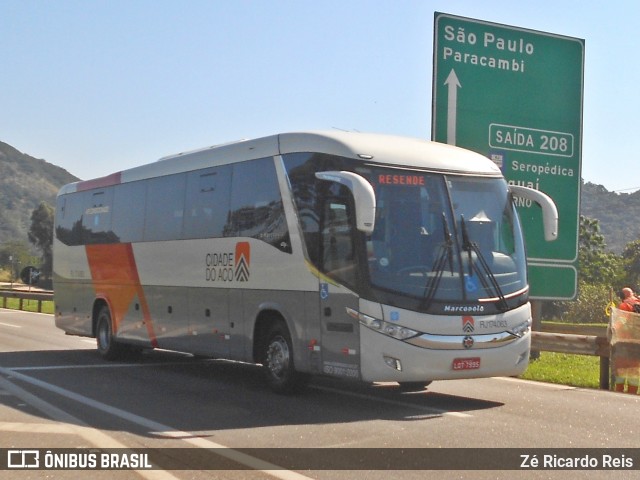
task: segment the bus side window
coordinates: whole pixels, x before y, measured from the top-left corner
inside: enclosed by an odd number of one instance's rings
[[[83,216],[85,208],[86,191],[73,194],[67,194],[58,198],[58,206],[55,218],[56,224],[56,237],[64,244],[71,246],[84,244],[86,235],[83,225]]]
[[[189,173],[187,181],[187,189],[184,228],[184,238],[212,238],[223,237],[226,224],[229,214],[232,170],[232,166],[221,166],[204,170],[200,170]]]
[[[85,194],[85,209],[83,215],[83,228],[85,232],[85,243],[90,244],[118,243],[118,238],[113,232],[111,228],[112,220],[112,205],[113,189],[106,189],[104,190],[93,191]]]
[[[186,173],[153,178],[148,181],[144,235],[144,241],[151,241],[176,240],[181,238],[184,212],[184,206],[186,183]]]
[[[265,242],[287,253],[291,253],[289,234],[273,160],[271,157],[235,164],[233,168],[231,204],[228,224],[225,228],[225,236],[236,236],[256,238]]]
[[[146,181],[136,181],[136,182],[120,184],[114,187],[112,226],[113,231],[120,241],[124,243],[142,241],[144,232],[144,219],[146,199]]]

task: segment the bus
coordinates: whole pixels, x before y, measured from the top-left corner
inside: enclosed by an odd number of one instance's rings
[[[183,153],[97,179],[76,182],[62,187],[56,199],[54,250],[55,325],[68,334],[97,338],[97,351],[109,361],[137,352],[157,348],[262,365],[268,385],[277,393],[299,392],[313,374],[367,382],[396,382],[405,389],[423,388],[434,380],[517,375],[527,369],[532,325],[524,241],[514,201],[516,195],[541,205],[541,225],[549,242],[557,236],[557,211],[552,200],[540,191],[507,183],[498,167],[484,156],[460,148],[424,140],[365,133],[332,131],[277,134]]]

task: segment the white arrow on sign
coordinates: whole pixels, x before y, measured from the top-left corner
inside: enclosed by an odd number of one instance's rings
[[[462,87],[453,68],[444,83],[444,84],[448,86],[448,102],[447,109],[448,113],[447,122],[447,143],[451,145],[456,145],[456,134],[457,112],[457,89]]]

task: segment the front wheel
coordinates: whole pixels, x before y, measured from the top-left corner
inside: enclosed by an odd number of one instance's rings
[[[271,327],[264,343],[263,366],[267,382],[271,389],[276,393],[285,394],[297,393],[303,390],[306,385],[307,380],[307,376],[296,371],[293,356],[293,348],[290,334],[286,326],[283,322],[278,322]]]
[[[123,346],[115,341],[113,337],[113,331],[111,315],[108,306],[103,306],[99,311],[96,324],[96,332],[97,348],[100,355],[107,360],[115,360],[121,357],[123,353]]]

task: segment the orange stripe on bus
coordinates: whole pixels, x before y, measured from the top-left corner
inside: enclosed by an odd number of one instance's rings
[[[76,190],[78,192],[87,190],[95,188],[105,187],[120,184],[121,182],[121,171],[113,174],[103,177],[91,180],[82,181],[77,183]]]
[[[105,299],[110,305],[114,326],[114,333],[118,330],[120,324],[129,309],[132,302],[137,296],[141,306],[145,323],[152,346],[157,347],[157,339],[153,328],[153,324],[143,288],[140,281],[131,244],[127,243],[119,244],[97,245],[86,245],[86,251],[94,289],[97,297]]]

